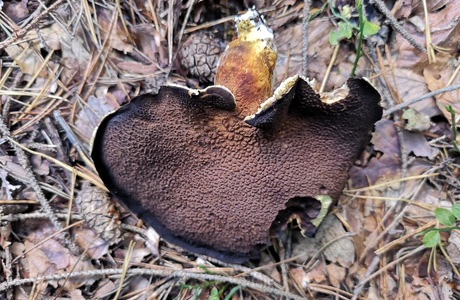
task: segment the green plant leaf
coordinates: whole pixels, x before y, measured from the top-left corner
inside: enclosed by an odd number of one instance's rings
[[[447,226],[451,226],[455,224],[455,217],[451,210],[449,210],[445,208],[436,208],[435,211],[435,215],[438,221],[442,224]]]
[[[427,248],[432,248],[437,246],[440,241],[441,237],[439,232],[435,230],[433,230],[426,233],[423,238],[423,245]]]
[[[377,34],[380,29],[380,28],[378,25],[367,20],[364,20],[364,24],[363,33],[364,37],[369,37],[369,36]]]
[[[217,288],[215,287],[213,287],[211,291],[211,293],[209,297],[209,300],[219,300],[219,292]]]
[[[349,5],[344,5],[342,8],[341,14],[344,18],[349,19],[350,19],[352,15],[351,10]]]
[[[233,287],[227,295],[224,300],[231,300],[234,294],[236,294],[241,288],[241,286],[239,285],[234,287]]]
[[[454,204],[452,207],[452,212],[456,219],[459,220],[460,220],[460,204]]]
[[[329,35],[329,41],[332,46],[333,46],[337,45],[339,41],[345,38],[348,39],[352,37],[352,28],[351,24],[347,23],[341,21],[341,22],[338,23],[338,28],[335,30],[330,32]]]

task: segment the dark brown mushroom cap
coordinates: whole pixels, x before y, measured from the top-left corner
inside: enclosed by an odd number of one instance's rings
[[[236,111],[233,98],[225,88],[215,86],[205,91],[193,91],[175,86],[163,86],[157,95],[141,95],[103,121],[95,136],[92,155],[99,174],[110,191],[165,239],[195,253],[209,255],[228,262],[241,262],[258,255],[258,246],[267,244],[271,233],[277,233],[290,219],[297,218],[307,236],[315,232],[317,224],[313,222],[322,208],[317,196],[326,195],[336,202],[348,177],[347,173],[352,161],[367,141],[374,122],[381,118],[380,95],[365,79],[350,79],[343,91],[345,98],[332,104],[325,104],[304,79],[297,76],[275,93],[257,114],[243,121]]]

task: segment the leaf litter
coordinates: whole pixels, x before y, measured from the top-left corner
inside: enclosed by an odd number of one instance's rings
[[[278,241],[264,251],[261,262],[241,266],[224,264],[212,259],[198,258],[162,241],[144,228],[142,222],[116,203],[95,207],[89,196],[82,201],[75,200],[90,183],[100,182],[87,155],[91,135],[103,116],[141,93],[156,91],[162,82],[190,83],[175,56],[188,34],[181,35],[181,25],[189,33],[204,24],[198,31],[213,31],[225,44],[232,38],[231,16],[245,9],[241,3],[224,0],[212,4],[207,1],[178,1],[80,2],[60,0],[38,4],[34,1],[0,2],[0,90],[2,118],[12,133],[12,138],[35,152],[27,157],[37,181],[61,223],[69,228],[60,233],[36,204],[21,204],[22,200],[38,200],[33,184],[6,136],[1,136],[0,151],[0,243],[1,253],[0,294],[7,299],[21,299],[39,295],[74,299],[111,298],[120,290],[120,296],[140,298],[209,297],[215,287],[223,298],[235,285],[241,288],[232,298],[263,298],[296,297],[334,299],[355,299],[362,297],[373,299],[421,299],[460,298],[460,280],[454,269],[460,266],[460,242],[458,231],[444,232],[441,240],[447,252],[437,249],[432,256],[430,248],[405,258],[405,254],[422,245],[421,228],[436,226],[434,211],[436,207],[448,207],[460,201],[459,156],[452,148],[453,126],[447,104],[460,116],[458,89],[430,97],[410,105],[377,123],[370,143],[351,169],[349,186],[314,238],[303,238],[293,225],[286,241]],[[364,48],[365,57],[358,62],[358,75],[371,77],[383,95],[385,109],[433,91],[458,84],[459,2],[439,1],[396,1],[393,11],[410,36],[421,45],[426,45],[426,26],[423,5],[427,5],[431,44],[436,51],[435,60],[429,63],[428,55],[417,50],[402,36],[391,29],[388,39],[380,38],[378,48],[368,43]],[[350,75],[356,53],[354,38],[342,40],[336,50],[330,43],[328,33],[337,29],[338,22],[323,3],[312,1],[308,35],[308,75],[327,90],[341,85]],[[276,82],[302,72],[303,47],[302,40],[303,1],[252,1],[264,14],[268,23],[274,30],[279,53],[276,72]],[[121,274],[126,258],[131,258],[127,278],[104,276],[99,271],[109,270],[109,274]],[[113,228],[114,224],[120,227],[110,242],[100,237],[105,228]],[[52,114],[57,109],[68,126],[62,126]],[[76,254],[69,248],[66,240],[73,240],[79,246]],[[375,17],[369,16],[370,21],[379,20],[381,26],[384,18],[377,9]],[[353,4],[349,1],[336,2],[334,10]],[[94,216],[86,220],[83,215],[95,211]],[[46,157],[58,158],[60,165]],[[18,201],[14,206],[4,201]],[[47,274],[55,277],[42,280]],[[31,281],[17,283],[21,278]]]

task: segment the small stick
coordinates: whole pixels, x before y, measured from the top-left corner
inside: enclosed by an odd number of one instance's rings
[[[376,5],[380,12],[382,12],[390,23],[393,28],[414,47],[418,50],[422,52],[426,52],[427,50],[421,45],[402,27],[391,13],[386,6],[386,4],[381,0],[371,0],[370,3],[372,3]]]
[[[17,32],[14,33],[14,37],[4,41],[0,43],[0,50],[4,49],[5,48],[10,45],[18,39],[25,35],[27,32],[41,20],[41,18],[47,15],[52,11],[58,7],[63,1],[64,0],[57,0],[51,5],[36,17],[27,25],[23,28]]]
[[[284,297],[287,299],[304,300],[305,298],[291,293],[282,291],[278,289],[249,281],[248,280],[219,275],[198,273],[185,270],[168,270],[146,269],[138,268],[140,269],[129,269],[125,274],[132,276],[141,275],[166,277],[186,279],[195,279],[209,281],[215,281],[224,282],[249,288],[255,290],[275,295],[279,297]],[[11,287],[43,281],[48,281],[59,280],[67,278],[74,278],[78,277],[87,278],[95,276],[103,277],[113,275],[121,275],[124,271],[121,269],[104,269],[102,270],[97,270],[67,273],[62,273],[53,275],[22,279],[16,279],[9,282],[0,283],[0,291],[3,291]]]
[[[335,63],[340,47],[340,43],[338,43],[335,47],[329,64],[326,71],[325,77],[324,77],[320,88],[319,93],[322,93],[323,92],[328,79],[333,66]]]
[[[460,84],[456,84],[458,85],[454,85],[443,88],[423,95],[404,102],[393,107],[387,110],[383,113],[383,117],[389,116],[390,115],[397,111],[407,107],[415,103],[419,102],[423,100],[437,95],[455,90],[460,89]]]
[[[56,110],[53,112],[53,116],[56,121],[59,125],[66,133],[67,137],[69,141],[76,149],[80,156],[83,160],[87,166],[91,168],[91,170],[95,171],[95,167],[91,160],[89,158],[90,156],[87,150],[83,147],[78,139],[70,127],[61,115],[59,110]]]
[[[302,69],[303,74],[304,75],[302,76],[307,77],[308,57],[308,28],[310,9],[310,0],[304,0],[303,15],[302,25],[303,43]]]
[[[55,228],[59,231],[63,231],[63,226],[59,221],[44,195],[42,190],[33,172],[27,157],[24,151],[18,145],[19,143],[15,142],[11,136],[10,130],[6,125],[4,121],[3,117],[0,116],[0,132],[10,143],[14,150],[17,155],[19,163],[24,169],[27,175],[28,180],[27,184],[29,184],[36,193],[37,199],[44,211]],[[69,248],[72,252],[77,253],[79,248],[69,239],[63,239]]]

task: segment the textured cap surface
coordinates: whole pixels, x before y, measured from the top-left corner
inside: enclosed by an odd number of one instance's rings
[[[162,87],[157,95],[139,96],[103,121],[96,134],[92,156],[100,176],[111,192],[147,223],[156,229],[163,238],[195,253],[209,255],[228,262],[241,262],[258,255],[258,246],[267,244],[271,233],[276,233],[291,218],[307,223],[318,215],[321,205],[315,199],[317,195],[326,195],[336,202],[348,177],[347,173],[353,159],[369,139],[368,133],[381,115],[380,94],[364,79],[350,79],[347,84],[349,92],[343,100],[326,105],[304,79],[300,77],[294,79],[290,90],[269,103],[245,122],[235,108],[225,89],[214,86],[210,90],[217,101],[209,101],[205,91],[196,92],[173,86]],[[310,224],[302,224],[307,235],[315,231],[315,227]]]

